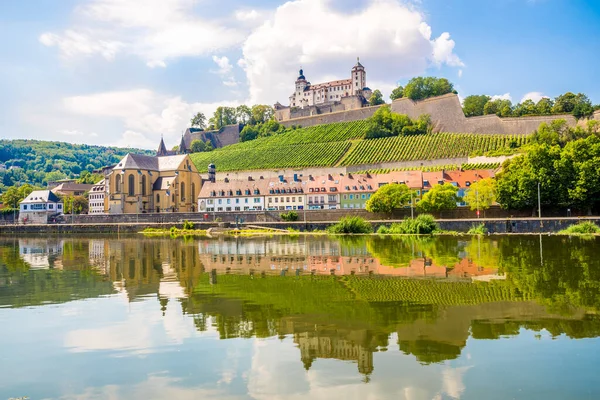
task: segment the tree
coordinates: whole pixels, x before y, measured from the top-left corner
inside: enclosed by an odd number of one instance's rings
[[[389,213],[396,209],[401,208],[408,204],[411,198],[411,191],[406,184],[388,184],[379,188],[366,203],[366,210],[370,212]]]
[[[408,82],[403,91],[403,95],[413,100],[422,100],[431,97],[440,96],[449,93],[456,93],[452,84],[446,78],[424,77],[415,77]]]
[[[401,86],[397,86],[397,87],[393,89],[390,95],[390,98],[392,101],[396,99],[402,98],[404,93],[404,88]]]
[[[373,91],[373,92],[369,99],[369,104],[372,106],[380,105],[385,103],[383,96],[380,90],[377,89]]]
[[[466,97],[463,102],[463,109],[465,116],[470,117],[475,116],[479,116],[484,115],[484,108],[486,104],[491,98],[486,95],[472,95]]]
[[[236,108],[236,118],[238,123],[243,124],[247,124],[251,121],[252,117],[252,113],[251,108],[245,105],[241,105]]]
[[[536,105],[531,99],[527,99],[521,103],[517,104],[514,109],[512,115],[518,117],[518,116],[533,115],[537,113]]]
[[[496,182],[491,178],[486,178],[471,184],[469,188],[466,192],[463,200],[469,205],[471,210],[486,210],[495,202],[496,196]]]
[[[190,151],[193,153],[203,152],[207,149],[206,148],[205,142],[204,142],[200,140],[196,139],[192,141],[190,145]]]
[[[95,184],[99,182],[104,178],[101,174],[97,174],[91,173],[88,171],[82,171],[79,178],[75,181],[78,183],[83,184]]]
[[[486,103],[484,107],[484,115],[495,114],[502,117],[512,116],[512,104],[510,100],[504,99],[497,99],[495,100],[491,100]]]
[[[47,173],[46,172],[44,179],[43,178],[43,183],[53,182],[68,178],[67,177],[67,176],[64,172],[60,171],[52,171]]]
[[[257,138],[259,134],[259,128],[255,125],[246,125],[242,130],[240,133],[240,141],[244,142],[246,141],[253,140]]]
[[[385,137],[403,135],[425,134],[430,130],[431,124],[431,120],[429,114],[423,114],[415,121],[411,120],[407,115],[401,114],[393,113],[389,107],[385,106],[378,109],[368,120],[365,138],[369,139]]]
[[[205,115],[201,112],[197,112],[192,118],[190,122],[191,126],[194,127],[204,130],[206,127],[206,119]]]
[[[417,204],[417,210],[425,212],[436,212],[453,209],[457,207],[457,203],[459,199],[457,195],[458,188],[450,184],[436,184],[427,192]]]
[[[536,113],[539,114],[545,115],[546,114],[551,114],[552,112],[552,108],[554,105],[554,103],[550,98],[544,97],[540,99],[536,105]]]
[[[0,196],[0,200],[1,200],[5,207],[18,208],[19,203],[29,195],[35,188],[29,184],[25,184],[20,186],[11,186]]]
[[[235,124],[236,122],[236,109],[232,107],[227,107],[219,106],[215,111],[212,118],[210,118],[209,123],[211,125],[217,130],[221,129],[225,126]]]
[[[62,198],[63,202],[63,208],[65,214],[78,214],[87,213],[89,209],[89,205],[87,197],[82,196],[75,196],[69,195]]]
[[[252,106],[251,113],[252,118],[250,124],[259,124],[264,123],[274,118],[274,111],[273,107],[266,105],[261,105],[260,104]]]

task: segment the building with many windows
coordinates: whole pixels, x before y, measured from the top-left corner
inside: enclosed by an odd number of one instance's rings
[[[21,223],[46,224],[50,218],[63,212],[63,203],[56,194],[49,190],[38,190],[36,191],[32,191],[25,199],[20,202],[19,221]]]
[[[103,214],[105,210],[105,202],[106,180],[102,179],[101,181],[92,186],[92,187],[88,194],[89,210],[88,214]]]
[[[195,166],[187,154],[164,156],[150,156],[131,154],[127,154],[112,170],[106,177],[107,199],[105,212],[112,214],[129,213],[176,212],[192,212],[197,210],[196,200],[202,184],[202,180]]]
[[[256,180],[250,176],[247,180],[230,180],[226,178],[224,181],[208,181],[204,182],[197,199],[199,212],[222,212],[245,211],[262,211],[265,207],[265,193],[268,189],[268,181],[260,178]]]

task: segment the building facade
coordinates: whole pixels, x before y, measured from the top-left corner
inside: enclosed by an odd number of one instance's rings
[[[21,223],[46,224],[50,218],[63,212],[63,204],[57,195],[49,190],[41,190],[31,192],[30,195],[20,202],[19,217],[19,222]]]
[[[102,179],[101,181],[94,185],[92,187],[88,194],[89,210],[89,214],[104,214],[105,208],[106,179]]]
[[[127,154],[113,169],[107,177],[107,196],[105,212],[110,214],[131,213],[172,212],[190,212],[197,211],[196,199],[202,185],[201,178],[195,166],[186,154],[157,157],[131,154]]]

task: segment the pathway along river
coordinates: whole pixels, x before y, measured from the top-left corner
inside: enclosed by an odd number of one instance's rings
[[[600,399],[600,249],[598,239],[529,236],[408,238],[372,237],[331,238],[303,236],[241,239],[183,239],[36,237],[0,238],[0,399],[21,397],[75,399],[247,399]]]

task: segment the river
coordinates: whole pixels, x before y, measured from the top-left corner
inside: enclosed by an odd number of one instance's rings
[[[319,236],[202,239],[172,238],[50,236],[46,237],[0,237],[0,398],[107,399],[596,399],[600,398],[600,244],[598,239],[542,236],[442,237],[428,238],[361,236],[338,238]]]

